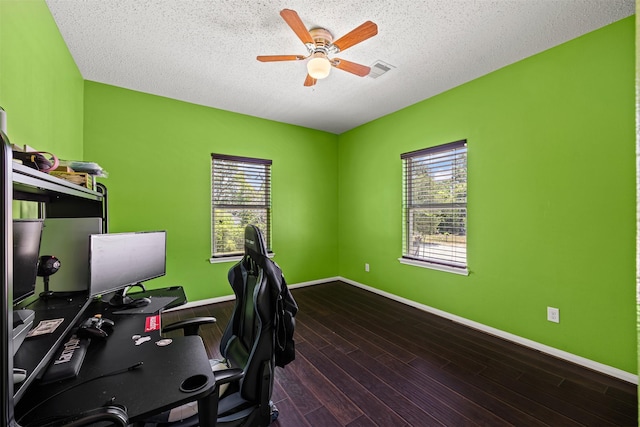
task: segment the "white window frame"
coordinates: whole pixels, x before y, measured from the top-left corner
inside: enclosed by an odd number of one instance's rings
[[[403,174],[403,190],[402,213],[403,222],[401,263],[464,275],[469,275],[467,256],[467,140],[461,140],[450,143],[402,154]]]
[[[271,256],[271,222],[272,218],[271,199],[271,160],[211,153],[211,160],[211,263],[237,261],[243,256],[243,245],[240,240],[244,235],[244,228],[249,224],[257,225],[261,230],[266,242],[267,248]],[[226,250],[216,237],[216,226],[220,227],[222,220],[226,222],[224,226],[235,237],[231,240],[236,240],[235,250]],[[256,212],[256,216],[262,217],[260,223],[245,220],[236,214],[240,211]],[[259,184],[261,188],[250,188],[243,190],[252,181]]]

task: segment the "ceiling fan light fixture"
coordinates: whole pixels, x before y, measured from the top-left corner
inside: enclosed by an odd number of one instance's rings
[[[314,86],[318,80],[326,78],[333,67],[363,78],[371,73],[371,68],[360,64],[337,58],[328,59],[330,54],[332,56],[368,39],[376,35],[378,31],[377,25],[371,21],[367,21],[341,37],[334,43],[332,34],[324,28],[316,27],[308,30],[296,11],[289,9],[284,9],[280,11],[281,16],[305,46],[310,57],[306,57],[299,55],[257,55],[257,61],[265,62],[303,60],[307,59],[307,75],[304,82],[305,87]]]
[[[329,74],[331,69],[331,64],[327,57],[325,53],[319,52],[315,52],[310,59],[307,64],[307,69],[308,73],[312,78],[317,79],[322,79],[326,78]]]

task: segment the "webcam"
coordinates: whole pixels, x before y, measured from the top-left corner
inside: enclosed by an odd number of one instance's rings
[[[50,255],[44,255],[39,258],[37,274],[38,276],[43,277],[44,283],[44,291],[40,294],[40,298],[47,299],[53,296],[53,292],[49,290],[49,276],[57,272],[61,268],[61,263],[59,259],[54,256]]]
[[[49,255],[45,255],[40,257],[38,265],[38,270],[37,275],[41,277],[46,277],[51,275],[57,272],[61,266],[60,260],[54,256]]]

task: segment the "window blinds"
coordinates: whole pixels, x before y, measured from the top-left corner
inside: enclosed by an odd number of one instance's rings
[[[455,267],[466,268],[467,264],[466,235],[467,205],[467,152],[466,141],[462,140],[439,146],[402,154],[403,172],[403,257],[423,261]]]
[[[212,154],[212,252],[214,257],[236,255],[244,252],[244,230],[247,224],[252,224],[258,226],[265,237],[268,249],[270,250],[271,198],[271,160]]]

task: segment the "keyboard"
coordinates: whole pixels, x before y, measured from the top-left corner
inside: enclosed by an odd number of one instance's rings
[[[42,383],[48,383],[77,377],[85,357],[87,349],[90,343],[90,338],[79,338],[74,334],[62,347],[62,349],[57,353],[55,358],[50,364],[41,378]]]

